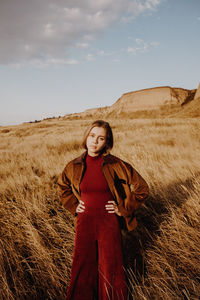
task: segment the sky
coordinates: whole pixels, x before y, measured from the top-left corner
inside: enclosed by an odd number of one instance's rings
[[[36,0],[0,0],[0,126],[11,125],[38,120],[49,117],[56,117],[85,110],[91,108],[110,106],[124,93],[152,87],[163,86],[181,87],[187,89],[197,88],[200,81],[200,0]]]

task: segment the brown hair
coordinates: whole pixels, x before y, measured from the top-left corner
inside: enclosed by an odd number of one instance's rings
[[[89,134],[92,129],[92,128],[97,127],[101,127],[105,129],[106,131],[106,143],[104,149],[103,148],[102,153],[104,153],[108,150],[112,149],[113,145],[113,135],[112,130],[108,122],[101,120],[96,120],[89,125],[84,134],[82,143],[83,149],[84,147],[87,151],[86,141]]]

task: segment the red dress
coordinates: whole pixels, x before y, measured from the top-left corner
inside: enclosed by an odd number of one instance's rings
[[[105,205],[108,201],[113,199],[107,183],[101,169],[102,160],[102,156],[92,157],[87,154],[86,163],[86,170],[80,185],[81,193],[81,199],[85,205],[85,209],[83,213],[78,213],[77,220],[75,243],[70,283],[67,295],[67,300],[91,300],[95,299],[102,300],[127,300],[127,289],[125,275],[123,265],[123,259],[121,241],[121,234],[117,217],[115,213],[110,213],[105,209]]]

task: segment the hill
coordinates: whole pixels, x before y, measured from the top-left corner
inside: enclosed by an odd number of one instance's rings
[[[198,91],[196,91],[194,99],[200,98],[200,83],[197,90]]]
[[[73,119],[89,118],[95,116],[95,118],[105,118],[109,117],[116,118],[148,118],[171,117],[173,114],[177,117],[181,117],[185,112],[185,107],[187,104],[187,117],[200,117],[199,113],[195,111],[195,105],[199,105],[197,100],[193,105],[193,101],[197,93],[200,93],[199,89],[188,90],[181,88],[174,88],[167,86],[162,87],[157,87],[140,90],[126,93],[121,96],[113,105],[105,107],[89,109],[81,113],[78,113],[65,116],[66,118]],[[190,110],[190,104],[192,107]]]
[[[187,104],[182,107],[178,112],[171,115],[169,115],[169,117],[182,118],[196,117],[200,117],[200,96],[199,98],[195,98],[194,100]]]
[[[111,112],[114,111],[119,115],[122,111],[127,113],[142,110],[158,109],[160,106],[177,105],[179,106],[186,102],[191,96],[194,92],[189,90],[179,88],[163,87],[157,87],[153,88],[147,89],[126,93],[121,96],[109,109]]]

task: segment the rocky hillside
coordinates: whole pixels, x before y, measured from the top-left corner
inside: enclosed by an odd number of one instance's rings
[[[165,105],[177,105],[179,106],[186,102],[188,98],[192,97],[193,99],[195,91],[186,90],[186,89],[166,87],[157,87],[153,88],[141,90],[124,94],[110,107],[109,111],[115,111],[119,114],[122,112],[131,112],[141,110],[157,109],[159,107]]]
[[[85,112],[81,113],[74,114],[66,116],[66,118],[85,118],[95,116],[96,118],[111,117],[120,117],[143,118],[152,118],[164,116],[166,117],[170,117],[174,115],[179,116],[184,116],[187,110],[187,117],[200,117],[199,109],[198,107],[197,112],[195,108],[200,106],[200,84],[198,89],[189,90],[181,88],[173,88],[169,86],[159,87],[150,88],[126,93],[121,96],[113,105],[106,107],[86,110]],[[197,100],[193,103],[194,99]]]

